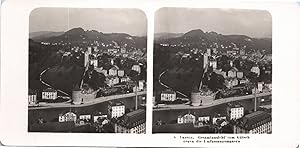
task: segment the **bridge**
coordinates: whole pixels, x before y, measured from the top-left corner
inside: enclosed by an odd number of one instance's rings
[[[192,106],[184,104],[165,105],[159,107],[153,108],[153,111],[173,110],[177,110],[192,109],[198,109],[211,107],[216,106],[222,104],[228,103],[233,101],[237,101],[249,99],[253,99],[255,98],[254,94],[252,94],[250,95],[240,96],[236,97],[232,97],[220,99],[212,101],[210,104],[208,104],[200,106]],[[265,93],[260,93],[256,94],[256,96],[257,98],[262,97],[270,96],[273,94],[270,92],[263,92]]]
[[[78,107],[84,107],[93,105],[101,103],[108,101],[110,101],[123,98],[135,97],[137,94],[137,96],[141,96],[146,95],[146,89],[145,91],[141,91],[136,93],[135,92],[126,94],[114,95],[102,97],[99,97],[89,102],[87,102],[83,104],[79,104],[63,103],[54,103],[40,104],[39,106],[35,107],[29,107],[28,110],[46,109],[51,108],[60,108],[73,107],[71,108]]]

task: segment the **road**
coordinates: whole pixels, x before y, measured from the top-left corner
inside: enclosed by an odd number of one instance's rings
[[[205,105],[201,106],[192,106],[183,104],[169,105],[164,105],[159,108],[154,108],[153,111],[171,110],[191,109],[195,109],[206,108],[222,104],[227,103],[234,101],[244,100],[249,99],[253,99],[254,97],[253,93],[252,95],[241,96],[237,97],[232,97],[226,98],[215,100],[210,104]],[[267,93],[262,93],[256,94],[256,98],[257,97],[272,96],[271,92],[265,92]]]
[[[53,88],[59,92],[61,92],[61,93],[66,95],[69,96],[71,96],[69,94],[59,89],[54,88],[54,87],[42,80],[42,76],[46,71],[50,69],[51,68],[47,68],[41,72],[39,77],[39,81],[43,84],[50,88]]]
[[[175,89],[173,89],[169,86],[165,84],[161,81],[161,78],[163,75],[164,74],[169,70],[167,68],[166,70],[162,72],[159,76],[159,80],[158,80],[161,85],[169,89],[173,90]],[[174,91],[179,94],[180,94],[185,97],[189,97],[183,93],[179,91]]]
[[[73,107],[71,108],[78,107],[84,107],[101,103],[108,101],[114,100],[117,99],[133,97],[136,95],[136,93],[130,93],[126,94],[116,95],[101,97],[99,97],[90,102],[88,102],[83,104],[79,104],[61,103],[52,103],[44,104],[41,106],[35,107],[31,107],[27,109],[29,110],[45,109],[52,108],[58,108]],[[146,95],[146,89],[145,91],[137,92],[138,97],[139,96],[144,95]]]

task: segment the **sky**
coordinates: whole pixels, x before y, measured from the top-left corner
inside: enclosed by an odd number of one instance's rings
[[[270,14],[266,11],[260,10],[232,9],[194,8],[162,8],[156,12],[155,17],[155,33],[160,33],[164,32],[173,33],[185,33],[191,30],[196,29],[200,29],[206,32],[212,31],[226,35],[231,34],[247,35],[248,36],[257,38],[272,37],[272,18]]]
[[[32,11],[30,15],[29,26],[29,32],[48,31],[53,31],[57,32],[71,30],[69,29],[80,27],[86,30],[96,30],[100,32],[107,33],[125,33],[136,36],[145,36],[147,31],[147,19],[144,13],[137,9],[127,9],[97,8],[42,8],[37,8]]]

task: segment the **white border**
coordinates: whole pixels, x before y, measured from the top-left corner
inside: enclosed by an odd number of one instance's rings
[[[285,148],[286,147],[296,147],[300,142],[300,124],[297,112],[300,104],[299,90],[300,74],[300,43],[299,45],[300,37],[300,12],[299,6],[295,3],[278,3],[244,2],[213,2],[192,0],[188,1],[180,0],[166,0],[162,1],[144,0],[130,0],[126,1],[116,0],[87,0],[83,1],[69,0],[54,0],[50,1],[36,0],[37,1],[29,0],[24,1],[20,0],[7,0],[2,4],[1,15],[1,83],[0,126],[0,140],[5,145],[28,146],[122,146],[131,147],[143,146],[184,147],[205,147],[209,146],[220,147],[242,147],[262,147],[273,146]],[[273,42],[273,99],[272,103],[273,109],[272,115],[273,133],[270,135],[251,135],[251,140],[243,140],[241,144],[184,144],[178,140],[173,138],[173,134],[152,134],[152,111],[151,107],[152,103],[152,80],[153,73],[152,69],[153,63],[152,57],[153,53],[154,11],[162,7],[180,7],[203,8],[227,8],[250,9],[258,9],[267,10],[272,14]],[[147,79],[148,85],[147,100],[147,134],[143,135],[111,134],[73,133],[28,133],[27,130],[27,77],[28,58],[29,14],[33,9],[39,7],[60,7],[107,8],[137,8],[142,10],[146,13],[148,21],[148,47],[147,51],[148,65]],[[183,135],[197,136],[199,134],[176,134],[176,136]],[[204,136],[209,134],[200,134]]]

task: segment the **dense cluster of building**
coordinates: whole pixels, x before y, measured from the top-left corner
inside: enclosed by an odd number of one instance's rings
[[[177,124],[193,124],[195,128],[197,128],[207,126],[209,127],[222,129],[222,127],[226,126],[230,126],[231,130],[232,128],[233,133],[259,133],[257,134],[271,133],[272,131],[272,125],[271,114],[265,111],[256,111],[245,115],[244,111],[244,107],[240,104],[236,102],[232,102],[227,104],[226,111],[227,109],[227,114],[225,115],[218,114],[216,113],[212,115],[209,114],[205,115],[198,115],[194,113],[189,112],[185,114],[179,115],[177,119]],[[220,130],[216,130],[216,132],[218,131]]]

